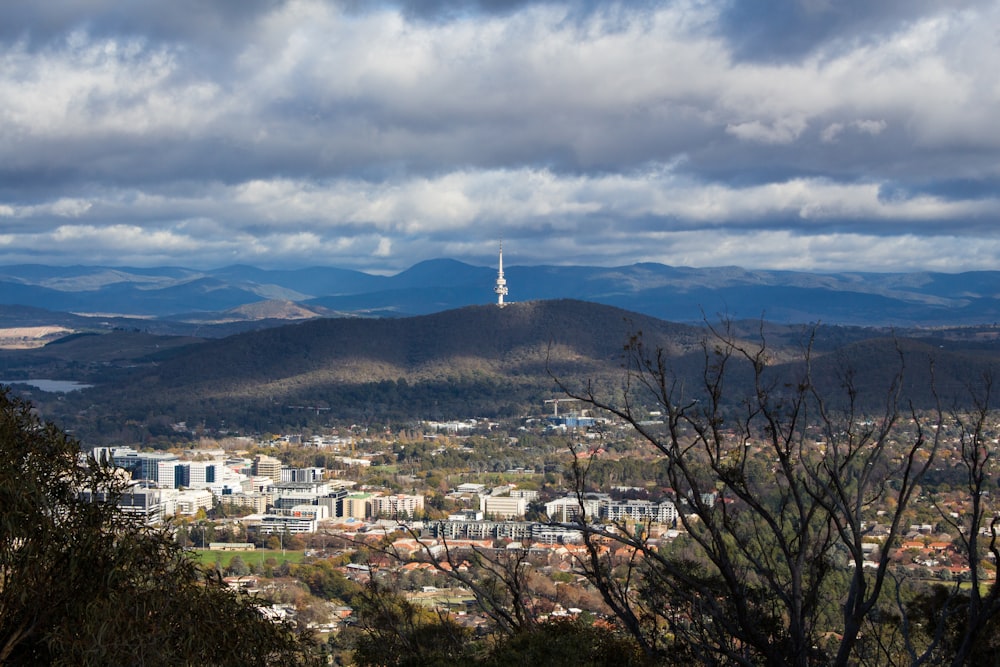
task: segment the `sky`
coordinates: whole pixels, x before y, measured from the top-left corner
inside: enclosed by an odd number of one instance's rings
[[[995,0],[694,0],[625,2],[508,0],[215,0],[4,0],[0,10],[0,264],[223,267],[234,263],[284,269],[320,265],[391,274],[433,257],[492,266],[502,237],[505,265],[561,264],[619,266],[638,262],[814,271],[960,271],[1000,269],[1000,3]]]

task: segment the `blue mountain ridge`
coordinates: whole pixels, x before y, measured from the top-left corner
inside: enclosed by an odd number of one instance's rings
[[[569,266],[505,266],[510,302],[568,298],[592,301],[677,322],[694,322],[723,315],[736,319],[765,319],[781,323],[817,322],[886,326],[940,326],[1000,322],[1000,272],[981,271],[962,273],[819,273],[755,270],[732,267],[693,268],[644,263],[617,267]],[[26,305],[54,311],[81,313],[117,313],[168,319],[191,313],[218,312],[268,300],[288,300],[307,307],[358,316],[402,316],[427,314],[460,307],[493,302],[496,268],[471,265],[451,259],[436,259],[420,262],[392,277],[333,267],[306,267],[294,269],[265,269],[242,265],[202,271],[178,267],[154,268],[26,265],[0,266],[0,305]]]

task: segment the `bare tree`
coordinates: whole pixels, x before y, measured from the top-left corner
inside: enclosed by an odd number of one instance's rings
[[[921,637],[924,645],[919,645],[908,635],[907,648],[914,664],[949,664],[955,667],[966,664],[979,664],[994,660],[997,645],[990,645],[988,628],[1000,612],[1000,590],[994,577],[986,581],[980,565],[988,553],[993,563],[1000,563],[1000,545],[998,541],[998,517],[990,502],[990,483],[993,470],[995,441],[991,434],[997,416],[993,408],[993,376],[988,370],[983,375],[980,386],[967,388],[974,404],[971,410],[954,410],[951,415],[952,426],[957,430],[958,467],[964,477],[961,492],[964,508],[962,513],[950,511],[944,504],[934,502],[942,520],[956,536],[955,540],[966,557],[969,570],[967,587],[957,580],[951,587],[940,586],[934,591],[922,595],[921,604],[914,605],[916,612],[923,612],[923,626],[929,628]]]
[[[843,364],[834,381],[814,370],[813,336],[806,339],[798,366],[777,363],[763,336],[746,343],[727,326],[708,330],[699,380],[687,383],[664,348],[648,349],[638,334],[626,345],[626,374],[620,391],[609,396],[588,384],[578,391],[561,384],[567,395],[620,420],[657,453],[678,518],[679,537],[671,541],[650,540],[651,522],[601,520],[588,514],[585,494],[594,459],[573,451],[578,510],[574,522],[559,524],[582,532],[586,551],[576,562],[650,663],[760,666],[980,664],[991,646],[987,640],[1000,616],[1000,588],[985,581],[977,566],[987,553],[1000,562],[1000,550],[987,487],[992,478],[992,381],[987,375],[973,411],[945,413],[936,403],[920,409],[904,397],[906,356],[897,344],[895,369],[877,394],[862,389],[879,383]],[[540,631],[525,551],[430,542],[410,529],[418,554],[381,550],[399,560],[425,560],[472,592],[499,634],[511,639]],[[970,565],[971,586],[933,587],[906,573],[896,562],[928,471],[934,467],[948,429],[956,432],[968,511],[956,517],[938,505]],[[663,421],[647,419],[657,412]]]
[[[527,549],[485,549],[472,543],[454,543],[445,538],[438,540],[426,539],[417,530],[402,524],[400,528],[417,546],[417,553],[402,552],[390,543],[377,549],[397,563],[428,563],[456,584],[470,591],[476,599],[477,605],[493,622],[495,631],[505,635],[512,635],[529,629],[536,624],[538,614],[534,606],[535,598],[530,583],[530,568]]]
[[[803,347],[802,363],[795,377],[776,367],[762,333],[756,342],[739,341],[729,326],[712,328],[704,349],[704,371],[699,382],[688,388],[662,348],[648,349],[638,334],[626,345],[626,378],[620,393],[608,399],[588,386],[576,391],[563,385],[565,393],[622,420],[662,456],[684,535],[675,545],[661,546],[622,526],[599,526],[580,519],[590,554],[581,565],[623,624],[649,653],[685,655],[704,664],[789,665],[895,663],[896,645],[862,632],[896,609],[891,564],[921,480],[934,461],[941,437],[942,410],[919,411],[902,397],[905,361],[897,346],[898,368],[876,402],[860,393],[856,375],[848,370],[839,375],[840,393],[831,401],[818,390],[813,375],[812,336]],[[629,548],[633,557],[615,562],[599,545],[609,540]],[[867,548],[877,521],[883,534],[876,557]],[[651,405],[663,414],[662,425],[642,420]],[[577,467],[581,490],[587,465]]]

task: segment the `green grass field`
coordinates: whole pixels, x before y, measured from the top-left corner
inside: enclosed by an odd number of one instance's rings
[[[259,565],[273,558],[277,565],[287,562],[294,564],[301,563],[304,557],[304,550],[275,550],[259,549],[252,551],[213,551],[206,549],[192,549],[188,551],[203,565],[217,563],[220,568],[227,568],[233,556],[238,556],[248,564],[253,563]]]

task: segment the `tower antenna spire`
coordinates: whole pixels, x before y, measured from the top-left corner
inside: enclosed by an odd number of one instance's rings
[[[497,280],[493,291],[497,294],[498,300],[497,305],[501,308],[505,307],[504,298],[508,293],[508,290],[505,279],[503,269],[502,240],[501,238],[499,250],[499,267]]]

